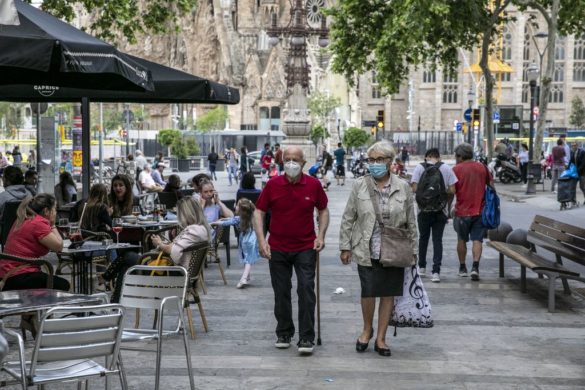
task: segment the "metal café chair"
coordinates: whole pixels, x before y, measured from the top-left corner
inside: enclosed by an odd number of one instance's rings
[[[23,390],[31,386],[41,386],[55,382],[78,381],[78,388],[81,389],[81,380],[88,389],[88,379],[94,377],[106,377],[106,388],[109,375],[118,375],[123,389],[127,389],[124,370],[119,359],[119,353],[123,324],[124,310],[122,306],[115,304],[102,305],[75,307],[56,307],[47,311],[41,319],[38,336],[33,349],[30,362],[26,362],[24,343],[19,334],[9,329],[3,329],[7,335],[17,340],[19,360],[2,363],[0,368],[15,379],[9,383],[20,383]],[[105,364],[101,365],[93,359],[105,357]],[[76,313],[76,316],[62,316]]]
[[[159,267],[155,266],[133,266],[126,272],[121,293],[120,304],[127,308],[158,311],[155,329],[141,328],[125,329],[122,338],[122,349],[143,351],[156,353],[155,390],[159,390],[162,352],[162,340],[167,337],[177,335],[182,331],[189,379],[191,390],[195,389],[188,338],[184,326],[185,322],[184,318],[183,307],[186,297],[188,282],[188,276],[185,268],[178,266]],[[175,329],[166,330],[163,328],[165,312],[170,307],[178,310],[178,322]],[[124,346],[125,342],[147,341],[156,340],[156,350],[148,349],[137,346]]]

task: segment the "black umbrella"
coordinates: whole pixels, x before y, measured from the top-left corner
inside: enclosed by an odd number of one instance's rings
[[[51,85],[97,89],[131,90],[135,91],[154,90],[149,70],[125,54],[118,51],[115,47],[92,36],[20,0],[14,0],[21,25],[0,26],[0,84],[24,84]]]
[[[149,69],[152,75],[154,91],[132,91],[116,90],[110,91],[63,87],[46,83],[38,85],[30,84],[22,84],[0,85],[0,100],[27,102],[33,101],[38,102],[66,102],[79,101],[83,96],[94,102],[121,102],[144,103],[197,103],[220,104],[238,104],[240,99],[239,90],[219,83],[214,82],[162,65],[129,55],[127,56],[141,66]]]

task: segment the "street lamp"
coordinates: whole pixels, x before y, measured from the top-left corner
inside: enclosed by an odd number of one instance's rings
[[[539,72],[538,76],[540,80],[541,78],[541,74],[543,67],[543,60],[544,54],[545,54],[548,47],[548,41],[541,53],[539,46],[537,42],[537,38],[539,39],[548,38],[548,33],[542,32],[538,32],[532,36],[533,41],[537,52],[539,56]]]
[[[527,167],[527,181],[526,194],[535,194],[536,192],[534,180],[534,176],[532,171],[533,153],[534,146],[533,143],[535,120],[536,94],[537,82],[540,70],[536,64],[532,62],[527,69],[527,78],[529,82],[530,90],[530,106],[529,151],[529,155]]]
[[[475,92],[470,88],[467,93],[468,104],[468,108],[472,111],[474,101],[475,99]],[[472,120],[468,122],[467,139],[468,137],[467,142],[472,145],[472,140],[473,120],[474,119],[472,116]]]

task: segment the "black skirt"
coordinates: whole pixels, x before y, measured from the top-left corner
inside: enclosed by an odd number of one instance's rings
[[[403,296],[404,268],[392,267],[383,267],[378,260],[371,260],[372,266],[362,266],[358,264],[358,272],[361,284],[361,298],[378,297]]]

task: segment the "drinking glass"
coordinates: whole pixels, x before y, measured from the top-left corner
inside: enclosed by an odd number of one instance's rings
[[[159,212],[162,217],[163,221],[166,217],[167,213],[166,205],[164,204],[160,204],[159,207]]]
[[[120,218],[114,218],[112,221],[112,229],[116,234],[117,240],[117,244],[119,244],[119,234],[123,229],[122,223],[122,219]]]
[[[62,237],[66,238],[69,234],[69,220],[66,218],[60,218],[57,222],[57,228],[60,233]]]
[[[139,222],[138,221],[138,217],[141,213],[140,206],[133,206],[132,210],[132,214],[135,218],[136,216],[135,223]]]
[[[72,226],[70,224],[69,231],[69,238],[71,242],[81,241],[83,239],[82,236],[81,231],[78,225]]]

